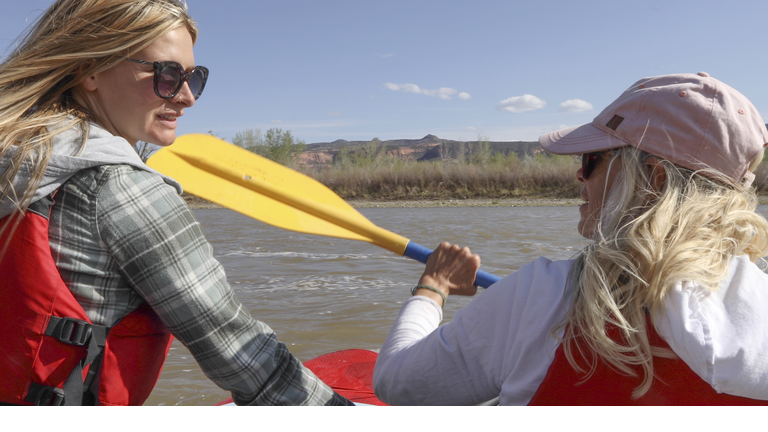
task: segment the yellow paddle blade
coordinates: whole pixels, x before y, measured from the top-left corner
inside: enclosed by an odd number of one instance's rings
[[[187,192],[277,227],[304,233],[371,242],[403,256],[408,239],[377,227],[327,187],[311,178],[235,145],[230,144],[210,135],[191,134],[179,137],[173,145],[163,148],[148,159],[147,165],[178,181]]]

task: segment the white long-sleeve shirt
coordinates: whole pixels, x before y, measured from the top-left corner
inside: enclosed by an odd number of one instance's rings
[[[455,314],[454,320],[438,328],[443,315],[439,305],[427,297],[416,296],[406,301],[380,352],[374,373],[374,391],[382,401],[395,405],[465,405],[476,404],[498,397],[501,405],[524,405],[528,403],[545,376],[559,344],[549,331],[563,319],[572,296],[566,286],[566,278],[573,261],[551,261],[545,258],[538,258],[492,286]],[[653,318],[658,331],[676,354],[717,391],[750,398],[768,400],[768,276],[746,257],[733,258],[728,276],[716,292],[711,292],[692,282],[677,283],[666,296],[664,315]]]

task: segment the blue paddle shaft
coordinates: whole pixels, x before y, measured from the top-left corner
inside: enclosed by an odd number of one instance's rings
[[[421,262],[426,263],[430,255],[434,251],[415,243],[409,240],[403,255]],[[493,274],[488,273],[478,269],[476,276],[475,285],[485,288],[489,287],[493,284],[501,279],[501,278]]]

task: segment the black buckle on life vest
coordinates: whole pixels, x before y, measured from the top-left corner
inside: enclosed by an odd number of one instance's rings
[[[46,386],[34,383],[31,383],[28,393],[25,399],[25,401],[37,406],[62,406],[65,402],[65,395],[62,389],[55,387]]]
[[[83,346],[89,343],[92,333],[92,326],[87,322],[82,320],[71,318],[66,318],[52,317],[48,327],[49,331],[45,333],[54,337],[60,341],[69,344],[77,346]]]

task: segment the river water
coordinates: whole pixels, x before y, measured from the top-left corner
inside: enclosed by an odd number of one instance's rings
[[[403,302],[423,271],[423,265],[368,243],[302,234],[275,228],[226,209],[193,210],[226,271],[229,282],[243,303],[255,318],[268,324],[296,357],[304,361],[329,352],[349,348],[379,349]],[[443,240],[468,246],[481,257],[483,270],[503,277],[539,256],[555,259],[569,259],[588,243],[575,232],[579,216],[578,207],[375,208],[361,209],[361,213],[376,225],[404,236],[421,245],[434,248]],[[212,405],[230,396],[206,378],[184,345],[174,341],[160,378],[146,405]],[[450,320],[456,311],[472,299],[467,297],[451,296],[445,308],[445,320]],[[768,215],[768,206],[760,206],[757,211]]]

